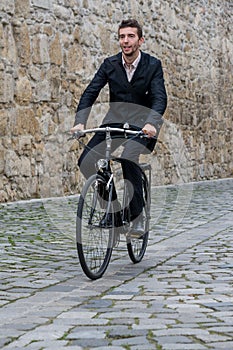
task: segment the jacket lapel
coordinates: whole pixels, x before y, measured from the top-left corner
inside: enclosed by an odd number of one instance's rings
[[[134,82],[135,81],[141,77],[145,76],[144,75],[145,69],[144,59],[145,59],[143,52],[141,52],[141,58],[135,71],[131,81],[130,84],[132,85]]]
[[[116,59],[112,62],[116,70],[117,74],[119,78],[119,80],[120,80],[125,83],[128,83],[127,75],[124,68],[122,64],[122,57],[121,53],[120,53],[116,55]]]

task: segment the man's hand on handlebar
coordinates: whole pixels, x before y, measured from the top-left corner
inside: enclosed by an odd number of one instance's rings
[[[84,136],[84,133],[82,132],[84,129],[84,124],[83,124],[80,123],[76,125],[70,129],[70,131],[72,135],[68,140],[76,139],[80,139],[79,138]]]
[[[157,132],[156,128],[152,125],[148,123],[142,128],[142,130],[143,132],[148,135],[149,138],[154,137],[156,136]]]
[[[69,132],[74,133],[78,131],[83,131],[84,129],[84,124],[79,123],[79,124],[76,125],[69,130],[71,131]]]

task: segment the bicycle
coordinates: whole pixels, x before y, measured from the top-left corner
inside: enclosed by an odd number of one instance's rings
[[[151,168],[150,164],[145,163],[137,165],[140,169],[141,173],[143,196],[143,220],[144,234],[138,237],[130,233],[130,196],[129,185],[125,181],[123,187],[123,193],[120,200],[114,184],[115,175],[113,170],[112,164],[117,162],[121,165],[123,161],[131,161],[111,156],[111,145],[112,139],[111,132],[117,132],[122,134],[124,138],[148,137],[141,131],[130,130],[127,125],[122,128],[108,127],[93,128],[75,132],[72,137],[76,139],[80,142],[81,137],[90,133],[102,132],[106,133],[105,139],[106,143],[104,158],[99,159],[96,164],[97,170],[96,174],[90,176],[86,181],[81,192],[78,203],[76,226],[76,242],[78,255],[81,266],[84,272],[88,278],[95,280],[102,277],[108,266],[112,255],[113,248],[117,246],[122,235],[126,237],[127,248],[130,259],[133,263],[137,263],[141,261],[145,253],[148,242],[150,213],[151,191]],[[114,188],[117,198],[113,198],[113,194]],[[106,219],[104,225],[100,222],[104,218]]]

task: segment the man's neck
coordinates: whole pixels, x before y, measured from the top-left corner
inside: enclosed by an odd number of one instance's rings
[[[133,54],[135,55],[129,56],[125,56],[123,53],[123,57],[126,63],[127,64],[129,65],[133,63],[137,58],[139,54],[139,49],[138,51]]]

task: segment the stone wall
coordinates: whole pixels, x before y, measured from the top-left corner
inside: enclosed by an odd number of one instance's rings
[[[80,150],[76,142],[67,141],[68,131],[73,123],[75,109],[82,92],[105,56],[118,52],[117,27],[122,18],[135,17],[144,25],[145,43],[142,49],[160,58],[163,64],[169,101],[165,123],[152,158],[154,173],[154,184],[165,184],[232,176],[232,45],[232,2],[224,0],[188,0],[184,1],[172,0],[130,1],[88,0],[1,0],[0,7],[0,201],[8,201],[27,198],[55,196],[77,192],[81,179],[76,164]],[[105,88],[101,93],[90,117],[90,124],[95,125],[99,123],[108,98],[108,92]]]

